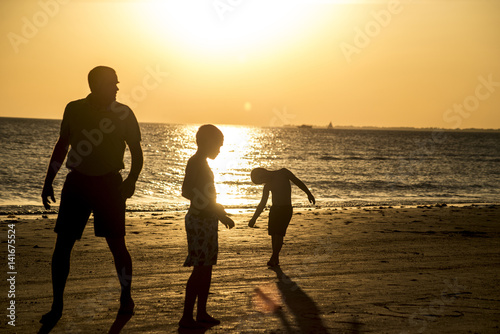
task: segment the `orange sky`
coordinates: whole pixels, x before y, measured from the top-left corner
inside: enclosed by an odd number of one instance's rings
[[[89,92],[86,80],[87,71],[98,64],[116,68],[120,82],[118,100],[129,104],[141,122],[243,124],[276,127],[285,123],[324,125],[331,121],[334,125],[463,128],[500,128],[500,1],[492,0],[381,1],[317,0],[133,0],[111,1],[83,0],[0,1],[1,59],[0,116],[46,118],[61,118],[66,103],[86,96]]]

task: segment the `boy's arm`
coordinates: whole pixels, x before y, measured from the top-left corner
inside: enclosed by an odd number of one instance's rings
[[[264,209],[267,203],[269,195],[270,190],[268,185],[266,183],[263,190],[263,194],[260,203],[259,203],[255,212],[248,225],[249,227],[253,227],[255,224],[257,219],[260,215]]]
[[[234,227],[235,225],[234,221],[232,219],[228,217],[226,212],[223,206],[215,201],[214,199],[207,199],[207,204],[205,209],[208,211],[215,213],[216,216],[218,220],[228,228],[230,229]]]
[[[230,218],[228,217],[226,211],[225,213],[224,207],[220,204],[214,202],[211,209],[216,215],[219,221],[223,224],[228,228],[230,229],[234,227],[235,225],[234,221]]]
[[[214,199],[210,198],[196,187],[199,170],[198,166],[194,163],[188,162],[182,187],[182,196],[190,200],[193,208],[201,210],[213,211],[217,217],[226,227],[230,228],[234,227],[234,223],[232,219],[228,217],[222,205],[217,203]]]
[[[55,146],[50,160],[45,179],[44,186],[42,192],[42,201],[46,210],[50,209],[50,202],[49,197],[54,203],[55,200],[53,188],[52,184],[60,168],[61,167],[68,152],[69,144],[69,138],[65,136],[60,136]]]
[[[196,171],[195,165],[192,164],[191,161],[188,161],[185,172],[185,175],[182,186],[182,196],[187,199],[191,201],[194,197],[194,192],[193,190],[195,182],[195,178],[197,170]]]
[[[290,180],[295,184],[308,195],[308,199],[310,203],[315,204],[315,199],[314,197],[305,184],[299,179],[290,171],[288,169],[284,169],[286,172]]]

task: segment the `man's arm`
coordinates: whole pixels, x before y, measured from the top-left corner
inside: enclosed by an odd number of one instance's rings
[[[260,215],[264,209],[267,203],[269,195],[270,190],[268,185],[266,183],[263,190],[263,194],[260,203],[259,203],[255,212],[248,225],[249,227],[253,227],[255,224],[257,219]]]
[[[52,184],[60,168],[61,167],[68,152],[69,144],[69,138],[64,136],[60,136],[55,146],[50,160],[45,179],[44,186],[42,192],[42,201],[46,210],[50,209],[50,202],[49,197],[55,204],[55,198]]]
[[[124,198],[130,198],[134,194],[135,190],[135,185],[143,166],[143,154],[140,142],[133,143],[128,143],[129,148],[131,155],[131,168],[129,174],[122,184],[122,194]]]
[[[310,203],[315,204],[315,199],[314,197],[305,184],[299,179],[290,171],[288,169],[284,169],[288,175],[289,179],[308,195],[308,199]]]

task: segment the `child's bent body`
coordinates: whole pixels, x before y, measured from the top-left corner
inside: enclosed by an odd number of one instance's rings
[[[270,171],[263,168],[257,168],[251,171],[251,178],[254,183],[259,184],[264,184],[263,195],[254,215],[250,221],[248,226],[253,227],[257,219],[265,207],[270,193],[272,194],[272,205],[269,214],[268,229],[268,233],[272,238],[272,245],[273,253],[268,263],[268,266],[277,266],[279,263],[279,256],[283,243],[283,239],[285,235],[293,213],[291,201],[291,189],[290,180],[294,183],[307,194],[310,202],[315,203],[314,197],[304,183],[297,178],[292,172],[285,168],[275,171]]]

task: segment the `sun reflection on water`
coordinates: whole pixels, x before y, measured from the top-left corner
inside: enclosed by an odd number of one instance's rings
[[[215,184],[217,192],[218,202],[224,205],[241,205],[243,188],[249,187],[250,183],[249,174],[253,164],[252,162],[251,153],[254,149],[255,134],[253,129],[248,127],[223,125],[218,127],[224,133],[224,144],[221,148],[219,156],[213,160],[209,160],[209,164],[214,174]]]
[[[290,129],[271,129],[232,125],[216,125],[224,133],[224,143],[220,150],[220,154],[214,160],[208,159],[208,163],[213,171],[218,203],[228,208],[254,208],[258,203],[262,195],[262,186],[253,184],[250,179],[250,172],[252,168],[261,167],[276,170],[284,167],[289,168],[300,178],[304,178],[308,185],[315,181],[313,170],[325,165],[321,159],[315,164],[310,156],[319,154],[300,130]],[[200,125],[143,124],[145,165],[133,201],[136,208],[157,208],[169,207],[187,209],[189,201],[181,196],[181,190],[187,161],[197,151],[196,134]],[[296,190],[291,194],[295,203],[306,203],[303,192]],[[125,163],[130,166],[130,159]]]

